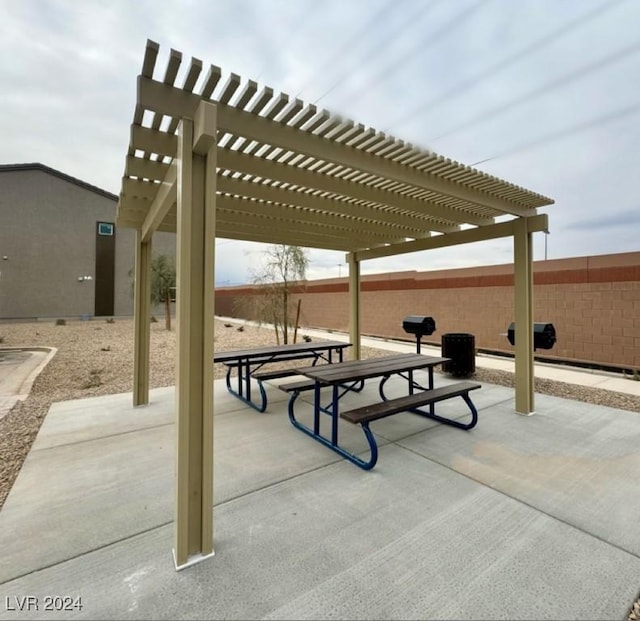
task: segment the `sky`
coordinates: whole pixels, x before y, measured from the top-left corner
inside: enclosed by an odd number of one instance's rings
[[[0,164],[39,162],[118,195],[120,189],[136,95],[135,88],[148,38],[161,45],[155,77],[160,80],[171,48],[183,53],[181,80],[192,56],[222,69],[224,79],[232,72],[327,110],[551,198],[556,202],[540,211],[549,214],[550,234],[534,234],[534,260],[640,251],[640,192],[636,189],[640,168],[640,0],[19,0],[0,0]],[[362,273],[456,268],[510,263],[514,255],[510,238],[363,262]],[[216,284],[230,285],[248,282],[264,260],[265,245],[217,239]],[[309,250],[308,279],[346,277],[345,255],[340,252]]]

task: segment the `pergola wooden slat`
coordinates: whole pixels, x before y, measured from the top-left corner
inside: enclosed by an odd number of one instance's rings
[[[548,230],[547,216],[537,212],[553,200],[313,106],[231,73],[223,80],[222,69],[212,64],[204,75],[202,61],[192,58],[181,86],[175,86],[182,66],[182,53],[171,49],[163,76],[153,79],[160,46],[148,41],[137,85],[138,89],[117,212],[116,225],[137,229],[135,301],[135,350],[134,405],[143,405],[149,401],[149,332],[151,243],[154,231],[177,232],[176,505],[174,560],[179,569],[213,554],[213,344],[215,237],[345,251],[349,271],[350,336],[354,358],[360,356],[360,262],[369,259],[502,237],[514,238],[516,349],[516,413],[533,414],[532,233]]]

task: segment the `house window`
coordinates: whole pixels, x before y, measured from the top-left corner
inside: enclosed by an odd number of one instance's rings
[[[98,222],[98,235],[113,236],[114,232],[114,226],[112,223]]]

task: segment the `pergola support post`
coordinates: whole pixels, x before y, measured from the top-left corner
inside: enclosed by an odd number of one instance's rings
[[[150,237],[146,242],[142,237],[142,232],[139,228],[136,232],[134,293],[134,367],[133,406],[145,405],[149,403],[149,366],[150,344],[150,312],[151,250],[152,246]]]
[[[360,263],[353,253],[349,253],[346,258],[349,268],[349,293],[350,315],[349,325],[350,341],[352,343],[351,354],[352,359],[357,360],[361,358],[360,299]]]
[[[520,218],[513,221],[514,232],[515,335],[515,380],[516,384],[515,407],[516,414],[529,415],[535,413],[534,388],[533,312],[533,275],[532,234],[529,230],[527,218]]]
[[[180,121],[177,162],[177,343],[176,378],[176,488],[174,561],[177,569],[182,569],[213,555],[213,388],[215,197],[215,105],[202,103],[193,121],[185,118]]]

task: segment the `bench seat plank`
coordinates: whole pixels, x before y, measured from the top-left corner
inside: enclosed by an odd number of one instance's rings
[[[265,381],[273,379],[277,379],[290,376],[297,375],[298,373],[296,369],[282,369],[278,370],[273,370],[257,371],[252,373],[251,376],[253,378],[260,381]]]
[[[289,384],[281,384],[277,387],[286,392],[299,392],[313,389],[315,386],[315,381],[307,379],[302,381],[287,383]]]
[[[469,391],[481,388],[480,384],[469,382],[459,382],[453,384],[381,402],[340,413],[341,418],[355,424],[359,424],[375,420],[401,412],[440,401],[457,396],[468,395]]]

